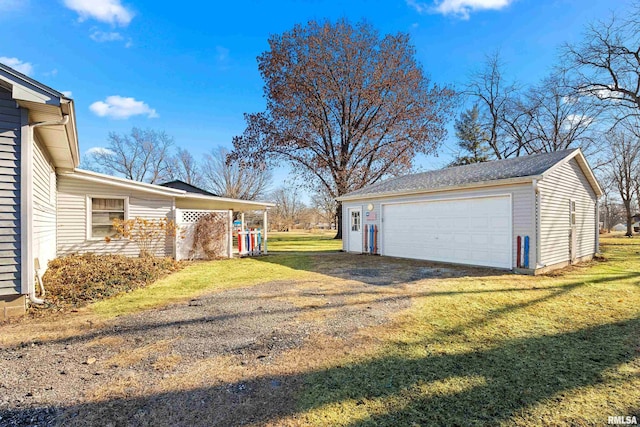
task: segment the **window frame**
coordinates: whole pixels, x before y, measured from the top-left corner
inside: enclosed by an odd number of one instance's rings
[[[577,204],[575,199],[570,199],[569,202],[569,223],[570,227],[575,227],[577,224]]]
[[[350,224],[351,228],[350,226],[352,232],[360,232],[362,229],[362,216],[361,211],[357,210],[352,210],[351,213]],[[357,216],[358,220],[357,222],[354,222],[354,218]],[[354,225],[358,226],[358,230],[354,230]]]
[[[99,241],[104,240],[104,236],[100,237],[96,236],[94,237],[92,232],[93,222],[93,214],[92,199],[99,199],[124,200],[124,220],[128,220],[129,216],[129,197],[127,196],[99,195],[93,194],[86,196],[86,240],[93,241]]]

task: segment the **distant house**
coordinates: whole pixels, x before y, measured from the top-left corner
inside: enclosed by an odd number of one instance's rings
[[[626,233],[627,228],[626,224],[624,224],[618,223],[620,224],[616,224],[612,229],[613,231],[620,232],[625,231]]]
[[[218,197],[195,187],[185,187],[178,183],[166,186],[147,184],[78,169],[79,153],[74,104],[72,99],[0,63],[0,320],[12,315],[24,312],[27,298],[37,301],[34,284],[37,276],[41,277],[51,259],[64,254],[88,252],[101,253],[120,253],[134,256],[138,254],[138,248],[129,240],[115,240],[107,244],[104,237],[112,232],[112,219],[117,218],[169,218],[186,227],[206,213],[216,212],[228,221],[227,235],[222,237],[228,241],[227,254],[232,255],[231,223],[233,211],[264,210],[263,221],[266,229],[266,210],[274,204]],[[186,239],[168,239],[158,255],[185,257],[189,248]]]
[[[591,258],[598,250],[597,199],[603,193],[581,151],[576,149],[455,167],[399,177],[368,186],[340,197],[343,208],[343,250],[351,252],[375,252],[381,255],[492,267],[538,273]]]

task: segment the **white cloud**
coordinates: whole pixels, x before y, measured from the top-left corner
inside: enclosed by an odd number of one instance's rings
[[[111,24],[118,24],[122,26],[128,25],[134,16],[133,12],[122,5],[120,0],[63,0],[66,7],[78,13],[81,22],[90,18],[103,22]]]
[[[88,149],[85,154],[90,155],[97,155],[101,154],[106,155],[110,155],[115,154],[113,151],[103,147],[93,147],[89,149]]]
[[[61,91],[61,92],[64,96],[68,98],[72,98],[73,96],[72,91]]]
[[[4,12],[21,9],[22,8],[28,4],[28,0],[0,0],[0,9]]]
[[[436,0],[431,4],[414,0],[406,0],[406,4],[414,9],[420,14],[429,12],[438,13],[445,15],[454,15],[462,19],[468,20],[472,12],[487,10],[499,10],[505,8],[516,0]]]
[[[215,47],[217,53],[216,57],[219,62],[226,62],[229,58],[229,49],[219,45]]]
[[[25,62],[17,58],[13,57],[0,57],[0,62],[16,70],[17,71],[26,75],[33,75],[33,66],[30,62]]]
[[[105,32],[96,30],[91,33],[90,36],[91,39],[97,42],[104,42],[119,41],[124,39],[120,33],[116,32]]]
[[[142,101],[138,101],[131,97],[116,96],[108,96],[104,101],[96,101],[90,105],[90,110],[97,115],[101,117],[108,117],[116,119],[125,119],[137,115],[145,115],[149,118],[155,118],[159,117],[155,109],[150,108],[149,105]]]
[[[571,114],[567,116],[565,121],[562,126],[567,130],[572,129],[576,127],[586,127],[593,123],[594,119],[586,115],[576,114]]]

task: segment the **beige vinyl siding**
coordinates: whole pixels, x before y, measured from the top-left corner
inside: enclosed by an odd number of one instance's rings
[[[85,253],[90,252],[99,254],[114,253],[130,256],[138,256],[139,250],[135,243],[127,240],[113,240],[108,244],[103,239],[87,240],[87,220],[90,213],[90,208],[87,204],[87,196],[98,197],[128,198],[128,218],[142,217],[147,219],[172,218],[173,210],[173,199],[169,197],[142,192],[111,185],[85,181],[69,175],[58,175],[58,206],[57,239],[58,256],[74,253]],[[161,256],[173,256],[173,239],[169,238],[165,242],[156,255]]]
[[[14,295],[20,293],[20,273],[21,269],[20,262],[20,213],[20,152],[21,130],[21,109],[16,108],[16,104],[8,91],[0,88],[0,295]]]
[[[343,249],[348,250],[348,234],[349,226],[348,209],[358,207],[362,208],[362,220],[363,226],[374,224],[384,233],[381,221],[382,210],[380,205],[398,202],[423,201],[456,198],[479,197],[511,194],[512,202],[512,233],[513,263],[515,267],[517,254],[516,247],[517,236],[529,236],[530,240],[529,263],[530,267],[535,266],[536,258],[535,238],[534,193],[532,184],[524,184],[508,185],[474,189],[438,192],[421,195],[394,197],[386,197],[382,199],[366,199],[359,201],[343,201]],[[373,211],[366,217],[368,203],[375,205]],[[382,239],[379,234],[378,241],[379,251]],[[373,212],[376,220],[370,220]]]
[[[56,174],[52,164],[41,145],[37,142],[33,140],[33,246],[33,251],[32,256],[39,260],[40,268],[37,272],[42,275],[46,270],[48,262],[56,257]]]
[[[596,234],[595,217],[596,196],[592,188],[575,159],[572,159],[546,175],[539,183],[540,199],[540,227],[541,265],[548,266],[569,261],[570,217],[570,200],[576,200],[576,229],[577,237],[576,258],[592,255],[596,252],[595,243]]]

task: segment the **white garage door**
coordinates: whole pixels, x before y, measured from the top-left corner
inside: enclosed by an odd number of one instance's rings
[[[391,204],[383,205],[382,241],[382,255],[503,268],[512,268],[511,221],[511,201],[509,196],[473,198]]]

